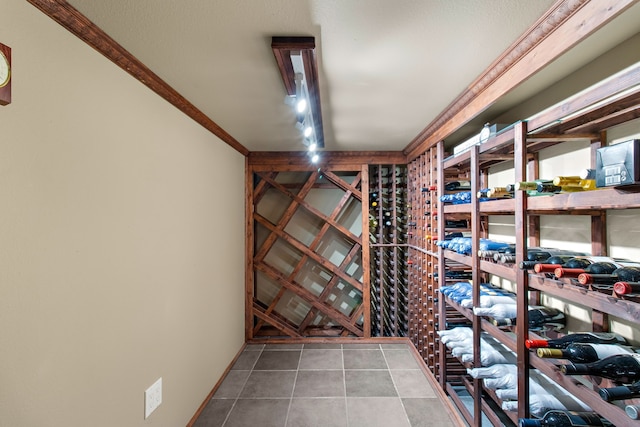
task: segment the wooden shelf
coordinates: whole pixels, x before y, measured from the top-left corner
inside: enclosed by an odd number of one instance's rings
[[[640,190],[633,191],[615,188],[605,188],[603,189],[574,193],[568,193],[546,196],[528,197],[527,202],[528,212],[531,214],[588,214],[590,213],[597,214],[606,209],[619,209],[640,208]]]
[[[544,277],[537,274],[529,274],[529,287],[566,300],[574,302],[583,306],[592,308],[601,312],[635,323],[640,319],[640,303],[619,298],[612,294],[608,295],[599,291],[590,290],[586,287],[571,284],[564,280],[556,280]]]

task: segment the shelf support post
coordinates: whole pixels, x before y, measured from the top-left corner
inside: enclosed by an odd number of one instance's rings
[[[530,403],[529,394],[529,352],[525,345],[525,341],[528,337],[528,276],[526,270],[518,269],[516,274],[517,302],[517,315],[516,326],[517,340],[516,344],[517,356],[518,386],[518,418],[529,418],[529,407]],[[516,265],[523,261],[527,250],[527,231],[526,220],[527,196],[525,191],[517,191],[515,195],[515,215]],[[526,123],[521,121],[515,124],[514,141],[514,165],[516,182],[526,181],[527,152],[526,147],[527,128]]]
[[[480,218],[479,203],[477,195],[479,188],[480,171],[479,168],[479,145],[474,145],[471,149],[470,176],[471,188],[471,214],[472,246],[472,259],[473,307],[480,306],[480,263],[478,255],[480,235],[481,230],[480,225]],[[474,413],[474,426],[482,427],[482,379],[474,379],[473,385]],[[474,314],[473,317],[473,347],[474,367],[481,368],[480,339],[482,329],[481,324],[482,318]]]

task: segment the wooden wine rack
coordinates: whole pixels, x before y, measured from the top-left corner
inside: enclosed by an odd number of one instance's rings
[[[324,152],[320,165],[311,164],[305,153],[256,153],[249,154],[246,167],[247,204],[245,333],[247,341],[281,340],[291,338],[370,338],[372,321],[370,284],[369,207],[369,163],[391,161],[391,165],[399,165],[403,183],[406,175],[402,166],[405,156],[398,152]],[[391,259],[397,267],[398,281],[403,278],[403,251],[394,246]],[[393,313],[399,324],[405,321],[401,314]],[[399,288],[394,298],[402,298],[402,292]],[[393,208],[404,209],[400,200]]]
[[[462,176],[471,178],[472,203],[459,205],[438,204],[438,238],[443,239],[447,219],[467,218],[471,227],[472,253],[469,257],[447,250],[430,251],[428,247],[410,248],[411,254],[425,263],[428,256],[437,260],[439,277],[444,277],[456,265],[473,271],[472,283],[481,283],[491,274],[515,283],[517,293],[518,317],[512,331],[505,331],[450,300],[440,297],[436,312],[440,326],[447,326],[461,316],[471,323],[474,331],[474,363],[466,367],[479,367],[480,332],[488,334],[516,354],[518,370],[518,411],[504,413],[498,409],[501,403],[492,391],[483,388],[482,381],[468,379],[464,374],[460,375],[460,362],[453,363],[444,345],[436,342],[439,364],[436,368],[441,385],[451,396],[470,425],[481,426],[483,415],[495,425],[512,422],[517,425],[517,418],[529,417],[529,368],[533,367],[545,374],[615,425],[640,425],[640,422],[629,419],[619,405],[603,401],[597,394],[598,387],[608,386],[608,382],[591,382],[586,378],[580,382],[561,374],[555,362],[531,356],[524,343],[527,337],[538,338],[528,331],[527,305],[538,303],[541,292],[590,309],[593,331],[608,331],[610,316],[636,324],[640,316],[640,299],[634,296],[622,297],[609,290],[584,287],[569,279],[553,280],[481,258],[477,255],[480,237],[486,237],[487,215],[512,215],[515,221],[516,265],[523,260],[528,246],[538,246],[540,241],[539,226],[541,216],[564,214],[590,216],[592,255],[607,255],[606,210],[640,208],[640,193],[637,189],[609,188],[592,191],[536,197],[529,197],[518,191],[513,199],[479,202],[475,192],[484,186],[489,167],[505,161],[513,161],[514,182],[539,178],[537,154],[542,149],[571,140],[590,140],[592,153],[601,146],[607,129],[638,117],[640,109],[640,65],[636,65],[525,122],[519,122],[492,137],[485,143],[457,156],[445,156],[443,142],[436,147],[440,168],[435,179],[439,195],[444,194],[445,183]],[[420,305],[412,303],[412,335],[419,350],[424,343],[413,331],[419,332],[423,315]],[[410,180],[426,177],[427,152],[410,163]],[[467,409],[459,395],[460,383],[467,394],[475,398],[473,410]],[[413,275],[412,295],[419,296],[421,275]],[[412,202],[422,196],[418,191],[418,185],[412,185],[410,195]],[[480,295],[479,286],[474,286],[473,304],[478,306]],[[429,352],[425,350],[427,364],[431,365]],[[427,282],[427,286],[437,287],[433,282]]]
[[[407,188],[406,184],[407,172],[406,165],[391,164],[387,165],[370,165],[369,205],[371,276],[371,304],[372,336],[381,336],[394,337],[407,335],[409,326],[408,310],[409,296],[407,281],[407,238],[413,231],[407,216]]]
[[[254,337],[262,335],[284,335],[292,337],[315,336],[364,336],[363,274],[360,267],[362,255],[362,238],[360,233],[354,234],[352,224],[345,225],[344,220],[354,211],[360,213],[362,196],[361,189],[362,171],[334,171],[328,168],[311,171],[254,172],[253,217],[257,233],[265,236],[256,246],[253,262],[256,277],[255,290],[251,311],[255,317],[251,333]],[[334,207],[318,206],[312,196],[317,192],[332,193],[322,201],[334,200]],[[313,229],[313,234],[300,231],[307,226]],[[329,250],[333,243],[338,241],[341,247]],[[342,259],[336,260],[336,253],[340,253]],[[309,277],[317,279],[309,284]]]

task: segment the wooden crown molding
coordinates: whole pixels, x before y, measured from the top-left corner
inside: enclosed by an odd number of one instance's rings
[[[435,119],[413,139],[403,151],[410,161],[454,132],[504,95],[621,13],[639,0],[559,0],[531,27],[499,57],[461,94]]]
[[[248,156],[249,150],[202,112],[118,43],[80,12],[64,0],[27,0],[38,9],[117,65],[201,125],[244,156]]]

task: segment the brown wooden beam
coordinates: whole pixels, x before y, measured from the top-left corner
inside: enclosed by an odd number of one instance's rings
[[[181,111],[215,135],[244,156],[249,155],[249,150],[234,138],[152,71],[133,55],[80,12],[64,0],[26,0],[59,24],[124,70]]]
[[[249,154],[249,164],[263,170],[275,170],[280,171],[293,170],[297,171],[304,170],[314,170],[320,168],[335,170],[359,170],[362,164],[404,164],[408,161],[406,157],[401,151],[320,151],[320,161],[316,164],[311,163],[308,153],[303,151],[286,152],[282,151],[272,151],[266,152],[254,151]],[[336,168],[342,166],[344,168]]]
[[[301,338],[297,331],[288,325],[284,322],[272,316],[269,316],[264,313],[264,309],[260,306],[254,303],[252,312],[255,316],[274,327],[292,337],[297,338]]]

